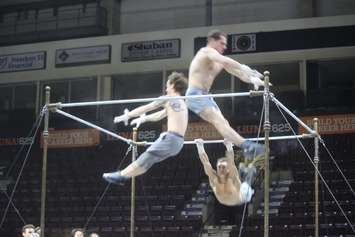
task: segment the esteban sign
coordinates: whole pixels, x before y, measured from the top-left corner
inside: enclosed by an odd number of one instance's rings
[[[163,59],[172,58],[176,58],[180,57],[180,39],[168,39],[164,40],[145,41],[137,42],[123,43],[121,49],[121,61],[124,62],[138,61],[149,60]]]

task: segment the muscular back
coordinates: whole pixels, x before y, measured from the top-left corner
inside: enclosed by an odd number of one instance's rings
[[[200,88],[209,91],[217,74],[222,70],[223,66],[220,64],[211,60],[208,56],[208,49],[205,47],[199,50],[192,61],[191,62],[189,69],[189,86],[192,86]]]

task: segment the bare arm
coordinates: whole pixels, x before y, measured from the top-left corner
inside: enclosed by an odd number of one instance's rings
[[[128,121],[133,117],[136,117],[141,116],[138,121],[133,122],[137,124],[137,127],[139,127],[138,123],[139,121],[139,124],[142,123],[143,118],[141,117],[145,117],[145,113],[156,109],[165,105],[166,101],[167,100],[157,100],[159,101],[154,101],[150,103],[136,108],[131,111],[130,111],[127,109],[124,110],[124,114],[114,117],[114,123],[117,123],[124,122],[126,126],[128,125]]]
[[[218,63],[221,64],[226,71],[235,76],[236,76],[246,83],[250,83],[254,85],[254,89],[258,90],[258,87],[264,85],[264,82],[260,79],[264,76],[255,70],[253,70],[247,66],[240,63],[228,57],[222,55],[217,51],[215,49],[206,47],[203,52],[205,53],[210,60]]]
[[[207,176],[208,176],[211,178],[217,175],[215,171],[212,167],[209,161],[208,155],[207,154],[204,149],[203,142],[203,140],[201,139],[195,139],[196,144],[198,152],[199,158],[202,164],[203,164],[204,170]]]
[[[136,117],[137,117],[143,114],[144,113],[154,110],[160,107],[162,105],[159,103],[154,101],[148,104],[138,107],[133,110],[127,113],[129,118]]]
[[[250,83],[250,80],[248,74],[242,70],[242,65],[238,62],[228,57],[224,56],[219,53],[214,49],[205,47],[207,48],[204,48],[204,51],[209,59],[222,65],[225,70],[231,74],[238,77],[239,78],[245,82]]]
[[[238,173],[235,162],[234,155],[233,144],[229,141],[225,140],[224,142],[226,149],[226,150],[225,154],[228,161],[228,167],[231,169],[229,170],[235,174],[239,174]]]
[[[211,177],[211,178],[215,176],[215,171],[212,167],[209,161],[208,157],[206,153],[199,153],[199,157],[203,165],[204,169],[204,170],[207,176]]]
[[[148,115],[145,118],[145,122],[155,122],[161,120],[167,116],[167,112],[166,109],[163,109],[159,111]]]
[[[139,117],[132,120],[130,124],[136,126],[136,128],[140,127],[140,125],[146,122],[153,122],[158,121],[162,119],[167,116],[167,112],[165,108],[157,112],[150,114],[146,116],[145,113],[143,114]]]

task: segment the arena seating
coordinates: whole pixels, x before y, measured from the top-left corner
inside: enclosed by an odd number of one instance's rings
[[[108,189],[96,211],[92,212],[108,184],[101,179],[102,173],[115,170],[126,152],[127,146],[118,142],[108,142],[97,147],[87,148],[49,149],[48,163],[46,227],[49,235],[54,237],[66,235],[73,227],[84,227],[92,213],[87,230],[96,230],[104,236],[128,236],[130,221],[130,182],[123,186],[111,185]],[[201,216],[182,215],[183,210],[188,210],[186,204],[193,200],[194,194],[205,177],[194,147],[185,147],[180,155],[156,165],[145,174],[137,178],[136,207],[136,236],[194,236],[202,230],[203,225]],[[285,157],[276,157],[272,164],[273,170],[287,167],[292,171],[293,179],[276,213],[270,215],[270,236],[314,236],[313,168],[301,152],[293,152]],[[39,148],[35,148],[25,166],[14,196],[14,203],[27,223],[39,224],[40,208],[41,152]],[[338,208],[321,182],[320,189],[320,232],[322,236],[351,236],[352,232]],[[321,148],[321,160],[320,167],[322,174],[352,222],[355,218],[355,203],[353,195],[339,174],[325,151]],[[353,187],[355,183],[355,166],[353,162],[355,151],[353,147],[354,135],[325,136],[326,143]],[[260,236],[263,231],[263,215],[250,216],[245,220],[243,233],[247,236]],[[218,225],[230,224],[231,219],[234,227],[232,236],[239,232],[239,227],[242,216],[242,208],[233,209],[235,217],[228,220],[229,216],[213,221]],[[11,205],[5,223],[6,228],[19,228],[24,224]],[[9,157],[9,162],[15,155],[17,149],[10,148],[2,150],[2,155]],[[223,212],[230,212],[230,208],[217,206],[215,212],[216,217],[223,216]],[[1,210],[4,210],[8,199],[0,194]],[[14,179],[20,168],[19,161],[11,174]],[[211,158],[224,153],[210,150]],[[131,156],[127,156],[121,167],[130,163]],[[277,161],[288,157],[287,163]],[[311,147],[311,141],[306,147]],[[8,190],[13,188],[13,183]]]
[[[287,160],[289,170],[292,170],[293,180],[289,187],[289,190],[283,200],[278,212],[270,215],[270,236],[314,236],[314,169],[310,162],[303,152],[295,150],[291,156],[281,158]],[[320,190],[319,194],[320,202],[320,211],[319,215],[320,223],[320,236],[355,236],[342,213],[324,185],[320,179]],[[345,213],[354,226],[355,220],[355,198],[353,194],[325,150],[321,147],[320,165],[319,165],[321,173],[343,209]],[[355,157],[354,134],[338,135],[324,136],[324,140],[339,166],[349,181],[353,189],[355,185],[355,164],[353,160]],[[245,225],[244,233],[248,236],[262,236],[263,230],[263,217],[260,213],[259,216],[253,216],[249,217]],[[235,236],[239,231],[238,225],[241,223],[237,221],[231,236]],[[310,141],[304,145],[310,149],[310,155],[313,156],[312,143],[314,141]],[[274,169],[281,167],[285,168],[285,163],[277,161],[277,167],[273,164]]]
[[[66,233],[74,227],[82,227],[86,224],[107,184],[101,177],[102,173],[115,170],[123,157],[128,147],[117,142],[113,144],[109,144],[96,148],[50,149],[48,155],[47,198],[46,224],[48,232],[51,236],[59,236]],[[190,236],[201,227],[202,221],[200,216],[181,215],[181,211],[187,201],[191,200],[193,194],[200,184],[202,168],[197,157],[191,157],[191,150],[186,150],[176,157],[163,162],[155,166],[147,173],[137,178],[136,207],[135,219],[138,236],[148,236],[152,232],[156,236]],[[88,223],[87,229],[97,229],[105,236],[117,236],[117,232],[122,232],[122,237],[128,234],[130,222],[130,182],[123,186],[111,185]],[[15,193],[14,203],[21,212],[27,222],[39,224],[41,157],[36,151],[30,158],[25,168],[21,179]],[[19,227],[23,225],[12,210],[6,222],[14,222]],[[131,158],[129,154],[121,168],[130,163]],[[2,196],[2,208],[6,201]]]

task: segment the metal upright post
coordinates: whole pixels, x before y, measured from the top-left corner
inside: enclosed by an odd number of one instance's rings
[[[48,139],[49,135],[48,131],[49,123],[49,111],[48,106],[50,102],[50,88],[48,85],[45,89],[45,103],[46,107],[45,114],[44,122],[43,139],[43,158],[42,169],[41,190],[41,207],[40,226],[41,230],[40,235],[42,237],[46,236],[45,235],[45,220],[46,188],[47,166],[48,143]]]
[[[135,177],[132,177],[131,182],[131,207],[130,226],[130,237],[134,237],[135,225],[135,218],[134,220],[135,212]],[[133,146],[132,153],[132,164],[136,159],[137,145],[134,144]],[[132,139],[135,143],[137,140],[137,128],[133,128],[133,139]]]
[[[319,180],[318,176],[319,164],[319,138],[320,137],[316,136],[314,138],[314,150],[315,148],[314,155],[314,159],[315,169],[314,173],[315,185],[315,237],[319,237]],[[319,123],[318,118],[314,118],[313,120],[314,124],[314,129],[317,135],[319,134],[319,129],[318,127]]]
[[[270,94],[269,87],[269,77],[270,73],[266,70],[264,73],[264,84],[265,82],[264,89],[264,107],[265,111],[264,116],[264,127],[265,145],[264,176],[264,237],[268,237],[269,235],[269,178],[270,174],[269,167],[269,137],[270,131],[271,125],[270,127],[269,113],[270,109],[269,105],[270,97],[269,92]]]

